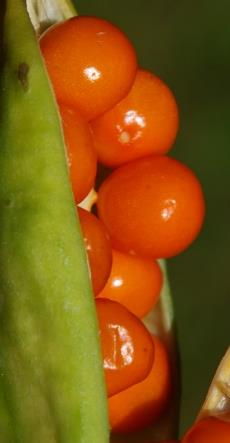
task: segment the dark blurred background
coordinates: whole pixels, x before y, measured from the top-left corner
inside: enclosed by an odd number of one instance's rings
[[[224,353],[230,341],[230,237],[229,233],[230,217],[230,37],[229,19],[230,15],[230,0],[110,0],[76,0],[76,5],[79,13],[104,17],[119,25],[131,38],[137,50],[140,65],[155,72],[171,87],[177,99],[180,110],[180,131],[172,155],[189,165],[196,173],[202,182],[207,202],[207,214],[204,228],[199,238],[187,252],[169,262],[170,280],[174,296],[182,364],[182,385],[183,389],[182,402],[181,431],[191,424],[200,407],[219,360]]]

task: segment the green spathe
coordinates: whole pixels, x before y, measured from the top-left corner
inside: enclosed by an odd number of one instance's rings
[[[43,66],[36,40],[26,9],[25,0],[7,0],[4,27],[4,66],[1,81],[0,99],[1,111],[0,152],[0,363],[0,443],[107,443],[109,439],[106,408],[106,400],[98,342],[95,312],[87,270],[86,260],[67,172],[63,140],[56,108]]]
[[[27,9],[34,28],[39,35],[47,28],[51,25],[69,18],[76,14],[76,10],[71,1],[72,0],[50,0],[46,1],[36,0],[26,0]]]

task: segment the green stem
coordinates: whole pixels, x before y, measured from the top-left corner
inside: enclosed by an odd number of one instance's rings
[[[1,121],[0,142],[0,350],[0,443],[108,443],[109,437],[107,415],[107,406],[94,301],[89,279],[85,252],[70,185],[65,156],[65,148],[57,109],[41,57],[36,37],[27,13],[24,0],[7,0],[4,22],[0,28],[4,30],[3,63],[0,88]]]

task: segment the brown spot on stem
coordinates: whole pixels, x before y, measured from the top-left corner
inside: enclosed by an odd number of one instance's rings
[[[28,64],[23,62],[24,63],[20,63],[18,67],[17,74],[18,79],[22,86],[22,87],[25,91],[28,90],[29,83],[28,80],[29,65]]]

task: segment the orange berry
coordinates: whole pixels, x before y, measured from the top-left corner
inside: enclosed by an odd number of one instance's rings
[[[162,80],[150,72],[139,69],[132,87],[127,96],[106,113],[92,122],[91,121],[93,132],[95,145],[98,155],[99,161],[104,164],[110,166],[116,166],[129,161],[152,154],[163,154],[169,151],[173,144],[178,130],[178,111],[175,99],[171,91]]]
[[[180,162],[166,156],[151,156],[136,160],[117,169],[104,181],[98,192],[98,210],[99,216],[107,228],[114,248],[121,250],[155,258],[164,258],[173,256],[183,251],[194,241],[201,228],[205,212],[204,199],[200,183],[192,171]]]
[[[113,249],[112,269],[108,280],[99,297],[106,298],[119,302],[132,312],[132,313],[141,318],[149,312],[156,303],[159,297],[162,284],[162,272],[157,262],[152,260],[146,259],[133,255],[126,254]]]
[[[91,274],[92,284],[95,295],[99,293],[103,288],[109,276],[111,270],[112,262],[112,250],[108,233],[102,222],[93,214],[79,207],[78,208],[78,213],[84,240],[86,249],[88,256]]]
[[[108,396],[113,395],[142,380],[147,376],[150,371],[153,364],[154,354],[154,348],[151,336],[143,323],[123,306],[116,302],[104,299],[96,299],[96,306],[98,317],[101,343]]]
[[[125,432],[123,433],[133,432],[143,428],[155,422],[161,415],[167,406],[170,395],[171,387],[171,381],[170,368],[167,351],[162,342],[157,338],[153,336],[153,340],[155,352],[154,362],[151,370],[149,374],[144,380],[117,394],[109,398],[109,412],[110,424],[113,432],[119,433]]]
[[[194,424],[192,428],[188,432],[182,440],[182,443],[230,443],[230,422],[223,421],[223,420],[212,417],[207,418],[203,419]]]
[[[126,95],[131,87],[135,76],[137,65],[135,52],[133,47],[123,32],[114,25],[105,20],[95,17],[77,16],[57,24],[44,33],[40,40],[41,50],[45,60],[48,72],[58,100],[63,102],[73,107],[77,107],[85,118],[90,120],[100,115],[112,107]]]
[[[93,141],[90,128],[87,122],[82,117],[79,112],[75,109],[74,110],[60,103],[60,112],[62,119],[63,128],[67,151],[68,162],[70,173],[70,178],[75,200],[78,203],[82,201],[87,195],[94,185],[97,168],[97,159],[96,152],[94,148]]]

